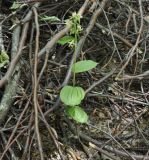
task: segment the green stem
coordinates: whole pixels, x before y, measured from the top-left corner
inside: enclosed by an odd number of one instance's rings
[[[73,61],[74,66],[73,79],[73,86],[75,86],[76,80],[75,67],[76,60],[76,56],[77,42],[77,34],[75,34],[75,44],[74,57],[74,63]]]

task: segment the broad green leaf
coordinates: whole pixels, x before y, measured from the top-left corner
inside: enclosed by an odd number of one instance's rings
[[[76,121],[80,123],[87,123],[88,119],[88,115],[86,113],[81,107],[77,106],[73,106],[71,107],[67,107],[66,110],[67,115],[74,119]]]
[[[73,36],[64,36],[64,37],[58,40],[58,42],[59,44],[64,45],[73,41],[74,43],[75,39]]]
[[[62,102],[66,105],[70,106],[74,106],[80,104],[83,99],[84,99],[85,93],[83,89],[83,88],[80,87],[66,86],[64,87],[63,87],[60,93],[60,97]]]
[[[54,22],[58,22],[61,21],[58,17],[54,16],[47,16],[45,15],[39,19],[43,20],[42,21]]]
[[[84,61],[79,61],[73,64],[72,71],[73,72],[75,73],[79,73],[83,72],[88,71],[96,67],[98,63],[95,62],[91,60],[82,60]]]
[[[0,68],[4,67],[8,62],[9,64],[9,57],[6,52],[2,52],[0,55]]]

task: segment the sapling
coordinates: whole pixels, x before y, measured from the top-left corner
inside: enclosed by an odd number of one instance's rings
[[[79,86],[76,86],[76,74],[88,71],[96,67],[97,63],[91,60],[88,60],[76,61],[76,54],[75,56],[78,41],[80,32],[82,31],[82,26],[81,28],[80,21],[81,17],[79,14],[75,13],[73,13],[69,20],[66,21],[66,25],[70,25],[71,27],[70,31],[69,36],[65,36],[58,41],[59,44],[63,45],[67,44],[74,49],[74,59],[72,67],[73,78],[73,82],[72,86],[68,85],[65,86],[61,89],[60,94],[61,101],[65,104],[65,111],[67,115],[76,121],[80,123],[87,123],[88,119],[88,116],[84,110],[80,106],[80,105],[82,101],[85,97],[85,92],[83,88]]]

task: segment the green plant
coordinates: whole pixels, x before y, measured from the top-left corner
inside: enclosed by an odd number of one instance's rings
[[[40,20],[42,21],[46,21],[50,23],[55,22],[60,22],[60,19],[58,17],[54,16],[50,16],[42,15],[44,16],[40,16]]]
[[[60,94],[61,101],[66,105],[65,110],[66,114],[70,117],[74,119],[76,121],[80,123],[87,123],[88,119],[88,116],[84,110],[79,106],[84,98],[85,96],[85,92],[83,88],[74,84],[76,83],[75,80],[76,74],[88,71],[96,67],[97,63],[91,60],[85,60],[76,62],[76,55],[75,55],[74,56],[74,60],[72,68],[73,78],[73,85],[71,86],[65,86],[61,89]],[[71,26],[70,33],[70,35],[69,36],[65,36],[58,41],[59,44],[63,45],[67,44],[74,49],[74,55],[76,52],[75,53],[77,45],[77,44],[80,32],[82,31],[82,28],[80,24],[80,20],[81,16],[79,14],[73,13],[69,20],[66,21],[66,24]]]
[[[0,57],[0,68],[4,67],[8,62],[9,64],[9,57],[6,52],[1,52]]]
[[[27,6],[28,5],[24,3],[24,4],[19,3],[14,1],[11,7],[9,8],[13,11],[17,11],[15,10],[25,7],[23,6]]]

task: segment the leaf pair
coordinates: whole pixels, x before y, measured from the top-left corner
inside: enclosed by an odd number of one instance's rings
[[[60,95],[61,100],[65,105],[69,106],[66,109],[66,111],[67,115],[74,119],[75,120],[80,123],[86,123],[88,119],[88,117],[86,113],[85,113],[83,109],[76,105],[79,105],[84,98],[85,94],[84,90],[82,90],[84,89],[80,87],[66,86],[61,90]]]
[[[85,96],[85,90],[84,92],[83,88],[74,86],[66,86],[64,87],[63,87],[60,93],[60,97],[62,102],[66,105],[68,106],[66,110],[66,112],[69,116],[75,120],[80,123],[87,123],[88,117],[87,115],[82,108],[78,106],[84,98]],[[83,60],[85,61],[80,61],[73,64],[72,68],[72,72],[75,73],[79,73],[84,72],[90,70],[95,67],[96,67],[97,63],[93,61],[89,60]]]

